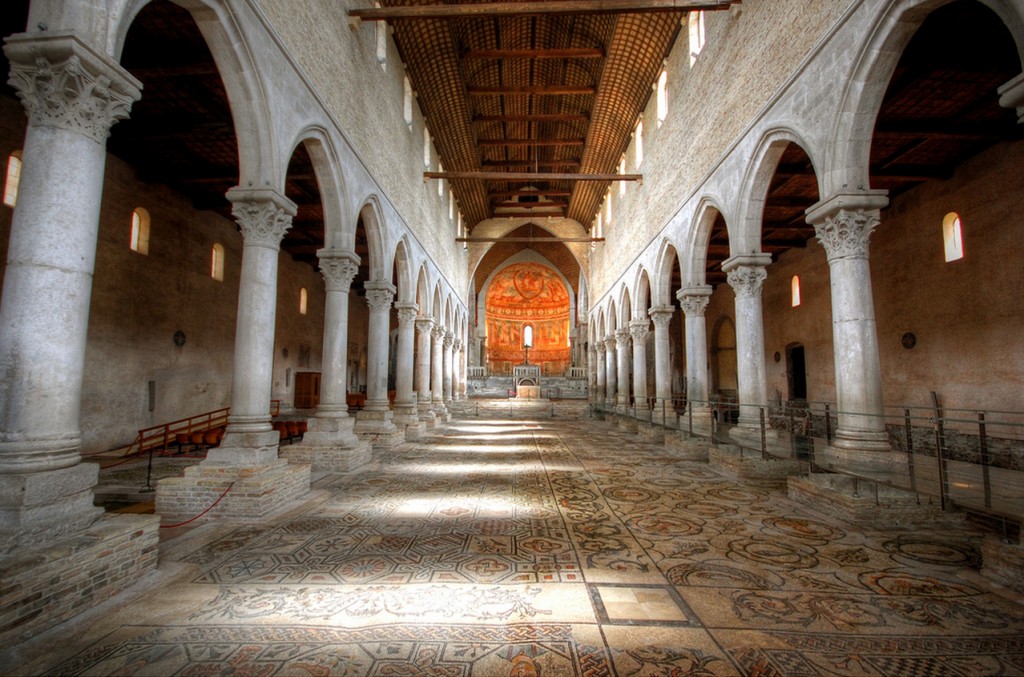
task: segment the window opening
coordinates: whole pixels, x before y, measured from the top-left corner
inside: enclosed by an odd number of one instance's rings
[[[643,140],[644,125],[642,117],[638,122],[635,129],[635,147],[636,165],[638,168],[642,165],[644,155]]]
[[[667,78],[667,69],[663,69],[657,82],[657,122],[659,129],[667,117],[668,109]]]
[[[130,250],[147,256],[149,252],[150,228],[150,218],[148,212],[143,208],[137,208],[132,212],[130,242]]]
[[[611,225],[613,212],[612,211],[612,195],[610,187],[606,194],[605,207],[605,220],[608,225]]]
[[[386,21],[376,21],[375,39],[376,57],[382,68],[386,70],[387,60],[387,42],[388,30]]]
[[[438,197],[443,198],[444,194],[444,180],[439,178],[438,183]],[[438,172],[443,172],[444,170],[443,165],[439,158],[438,163]]]
[[[626,157],[624,153],[621,158],[619,163],[618,172],[620,175],[624,175],[626,172]],[[620,196],[625,195],[626,189],[626,181],[619,181],[619,192]]]
[[[791,306],[796,307],[801,304],[800,281],[799,276],[793,276],[791,282]]]
[[[429,131],[425,126],[424,129],[424,137],[423,158],[424,166],[429,169],[431,162],[431,139]]]
[[[223,281],[224,269],[224,249],[222,245],[218,243],[213,245],[211,253],[211,276],[214,280]]]
[[[962,224],[959,215],[955,212],[951,212],[945,216],[943,223],[943,234],[945,257],[945,262],[951,262],[963,258]]]
[[[413,109],[412,104],[413,94],[410,80],[408,76],[406,75],[403,82],[403,115],[405,122],[411,131],[413,119]]]
[[[704,11],[698,11],[695,12],[691,11],[688,16],[689,39],[690,51],[690,65],[693,66],[704,46],[706,39]]]
[[[7,166],[3,201],[5,205],[12,207],[16,206],[17,194],[20,183],[20,178],[22,166],[21,151],[16,151],[9,156]]]
[[[306,315],[307,313],[308,294],[306,288],[300,288],[299,301],[299,311],[301,315]]]

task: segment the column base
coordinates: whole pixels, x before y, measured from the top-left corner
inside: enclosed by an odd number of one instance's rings
[[[417,419],[413,422],[407,423],[399,423],[395,425],[399,430],[404,431],[404,441],[421,441],[426,435],[427,426],[426,423]]]
[[[816,453],[814,460],[818,466],[832,470],[848,472],[860,476],[864,476],[891,482],[898,478],[903,478],[905,484],[909,484],[909,471],[905,454],[893,451],[885,434],[881,434],[884,440],[860,440],[861,444],[856,444],[857,440],[841,439],[839,433],[831,445]]]
[[[670,433],[666,431],[664,443],[666,448],[671,452],[673,456],[688,461],[707,462],[709,458],[710,439],[703,437],[691,436],[687,431],[674,431]]]
[[[318,417],[309,420],[309,429],[299,444],[282,447],[278,455],[291,463],[311,465],[313,471],[324,472],[349,472],[373,460],[370,444],[360,439],[353,431],[355,420],[350,417]]]
[[[0,579],[4,582],[0,594],[0,642],[7,647],[32,637],[97,605],[131,586],[140,578],[157,567],[160,518],[154,515],[102,515],[92,526],[78,533],[42,546],[25,547],[7,551],[0,561]]]
[[[90,463],[79,463],[71,467],[34,473],[0,475],[0,552],[11,551],[42,544],[77,534],[86,529],[102,516],[104,510],[93,505],[94,495],[92,489],[97,484],[99,465]]]
[[[445,406],[443,402],[439,400],[434,400],[432,403],[432,409],[434,412],[436,420],[438,424],[447,423],[451,421],[451,414]]]
[[[936,505],[930,504],[928,498],[908,491],[840,474],[826,473],[815,473],[807,476],[789,478],[787,488],[789,498],[814,510],[860,526],[888,530],[897,527],[914,527],[932,529],[948,526],[963,526],[965,516],[961,513],[945,513]]]
[[[397,428],[393,422],[393,413],[389,410],[378,411],[365,409],[358,413],[354,429],[359,438],[371,444],[374,450],[386,450],[405,442],[404,430]]]
[[[759,451],[747,450],[733,444],[721,444],[709,447],[708,456],[710,465],[723,474],[735,479],[782,486],[790,476],[806,473],[806,463],[797,460],[770,457],[765,458]]]

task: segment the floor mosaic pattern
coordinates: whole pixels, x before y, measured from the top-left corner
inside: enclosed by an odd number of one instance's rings
[[[209,523],[173,534],[162,544],[159,582],[141,583],[133,601],[109,604],[0,656],[2,674],[291,675],[589,676],[706,675],[1024,675],[1024,604],[993,592],[979,576],[978,534],[970,530],[870,532],[791,504],[782,491],[728,481],[707,464],[675,459],[670,449],[588,416],[586,405],[510,406],[504,402],[462,405],[462,416],[423,439],[374,456],[372,464],[355,472],[315,476],[311,497],[261,524]],[[116,481],[132,482],[131,469],[121,467]]]

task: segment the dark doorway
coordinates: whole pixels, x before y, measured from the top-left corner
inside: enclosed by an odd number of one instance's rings
[[[806,401],[807,397],[807,383],[805,363],[805,354],[804,347],[799,344],[794,344],[786,348],[787,362],[787,371],[789,390],[789,401]]]

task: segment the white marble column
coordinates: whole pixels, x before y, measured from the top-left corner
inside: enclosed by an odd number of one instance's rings
[[[81,436],[79,419],[92,283],[108,134],[112,125],[128,116],[132,103],[140,97],[140,83],[109,58],[72,37],[11,36],[4,49],[11,63],[10,81],[28,113],[20,191],[12,222],[0,317],[0,552],[31,545],[81,531],[101,516],[104,510],[92,506],[98,466],[80,463]]]
[[[595,360],[596,378],[595,387],[591,394],[592,401],[599,402],[604,402],[606,393],[606,347],[602,341],[597,341],[593,347],[596,356]]]
[[[675,310],[673,306],[660,306],[650,308],[649,313],[655,328],[655,382],[656,398],[654,407],[655,419],[664,423],[663,412],[666,417],[673,413],[671,397],[672,397],[671,348],[669,333],[669,327]]]
[[[880,220],[880,209],[889,204],[884,190],[835,195],[807,211],[807,219],[815,228],[818,239],[824,247],[830,268],[833,343],[834,347],[838,424],[832,446],[822,454],[821,462],[857,472],[891,473],[905,464],[902,454],[893,454],[885,427],[882,382],[868,253],[868,239]]]
[[[631,337],[628,328],[616,330],[615,338],[616,342],[617,378],[616,409],[621,414],[625,414],[629,408],[630,386],[629,370]]]
[[[346,396],[349,299],[351,283],[358,271],[359,258],[354,252],[322,249],[317,252],[321,273],[325,282],[325,304],[320,399],[315,416],[308,421],[308,430],[304,435],[301,443],[279,451],[280,455],[290,461],[309,463],[318,471],[347,471],[362,465],[371,459],[371,452],[368,444],[353,433],[355,419],[349,416]]]
[[[392,420],[393,416],[389,406],[387,382],[388,376],[388,360],[390,320],[390,311],[395,292],[395,286],[385,281],[369,281],[364,284],[366,299],[369,309],[367,347],[367,397],[364,408],[357,413],[355,431],[364,436],[374,435],[375,446],[382,446],[377,444],[379,435],[394,433],[396,429]]]
[[[396,351],[396,395],[393,420],[396,425],[406,425],[418,423],[416,394],[413,387],[414,373],[415,323],[418,312],[418,304],[400,302],[395,304],[399,324]]]
[[[453,348],[454,338],[451,332],[446,331],[443,338],[442,368],[443,370],[443,395],[445,404],[452,402],[452,390]]]
[[[607,335],[604,340],[605,348],[605,366],[606,370],[605,389],[605,400],[608,406],[613,408],[616,406],[617,392],[617,382],[616,384],[618,370],[617,363],[617,343],[613,332]]]
[[[648,393],[646,341],[650,331],[650,319],[636,319],[630,322],[629,332],[632,339],[633,361],[633,388],[637,417],[646,420],[649,416],[649,404],[647,400]]]
[[[767,276],[766,268],[771,262],[770,254],[756,254],[729,258],[723,263],[722,268],[727,274],[727,279],[735,294],[737,357],[738,397],[740,406],[737,435],[744,438],[760,434],[759,407],[767,405],[767,387],[763,324],[762,289]]]
[[[415,387],[417,394],[417,407],[419,418],[430,426],[434,423],[435,417],[432,406],[431,387],[431,338],[434,322],[433,318],[420,316],[414,321],[417,334],[417,341],[415,373]]]
[[[709,426],[711,422],[709,399],[708,357],[706,324],[705,313],[713,290],[709,285],[687,287],[676,293],[685,317],[686,383],[687,408],[696,428],[703,428]]]
[[[444,381],[443,360],[444,347],[443,343],[446,332],[442,326],[435,324],[432,331],[431,388],[433,409],[437,417],[446,421],[450,420],[448,411],[444,401],[443,385]]]
[[[453,338],[452,355],[453,364],[452,377],[452,399],[458,401],[462,399],[461,390],[461,372],[463,360],[462,349],[462,340],[459,338]]]

